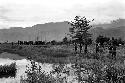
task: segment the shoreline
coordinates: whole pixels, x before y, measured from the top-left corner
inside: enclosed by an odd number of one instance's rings
[[[15,60],[19,60],[26,59],[26,58],[21,56],[17,54],[7,52],[3,52],[0,54],[0,58],[7,59]]]

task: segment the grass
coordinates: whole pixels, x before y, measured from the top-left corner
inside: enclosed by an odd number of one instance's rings
[[[41,62],[51,63],[66,62],[66,61],[69,56],[73,56],[75,55],[74,52],[69,49],[69,50],[63,48],[63,49],[61,48],[57,48],[55,45],[53,49],[53,46],[49,47],[37,46],[27,46],[13,45],[14,46],[5,44],[3,45],[1,45],[0,48],[2,52],[6,52],[20,55],[21,56],[26,58],[30,56],[31,57],[36,61]]]
[[[89,52],[87,54],[81,53],[83,54],[77,54],[76,56],[76,54],[73,49],[73,46],[58,45],[46,46],[47,47],[43,46],[39,46],[27,45],[16,45],[16,44],[12,46],[13,45],[7,44],[1,44],[0,47],[0,51],[2,52],[6,52],[10,53],[17,54],[20,56],[27,58],[27,57],[31,57],[36,61],[44,63],[44,62],[49,63],[74,63],[76,60],[77,59],[73,57],[76,57],[78,55],[81,56],[82,59],[86,58],[89,59],[95,59],[100,60],[106,62],[110,60],[110,55],[109,55],[107,50],[103,50],[105,51],[101,53]],[[121,55],[124,55],[124,47],[119,47],[117,51],[118,51],[117,54],[117,60],[114,61],[118,61],[119,63],[119,61],[123,62],[125,59],[125,57]],[[96,51],[95,50],[94,46],[89,46],[88,49],[92,51]]]
[[[103,83],[100,81],[106,81],[104,82],[108,83],[112,81],[116,81],[120,80],[124,81],[120,78],[119,80],[118,77],[121,76],[122,78],[124,74],[125,76],[125,65],[117,62],[117,63],[111,60],[110,59],[110,63],[101,61],[102,60],[92,59],[82,59],[82,57],[74,57],[78,59],[75,64],[72,64],[71,68],[75,69],[74,73],[76,74],[80,81],[85,81],[89,83]],[[39,66],[38,66],[31,60],[32,67],[31,65],[31,67],[27,69],[26,74],[27,72],[27,77],[26,79],[22,78],[21,77],[22,82],[20,83],[62,83],[64,82],[60,80],[64,80],[62,79],[64,78],[60,79],[60,73],[65,73],[65,71],[68,76],[67,72],[69,72],[65,69],[64,69],[66,64],[59,64],[59,66],[55,66],[53,72],[56,73],[57,73],[57,77],[55,78],[52,77],[52,74],[47,74],[43,71],[40,70],[43,69]],[[85,78],[83,74],[89,74],[88,75],[88,76],[89,77]],[[82,74],[79,73],[84,73]],[[114,79],[116,80],[111,80]],[[54,65],[56,65],[55,63]],[[117,76],[114,76],[115,75]],[[59,79],[56,79],[57,78]],[[93,81],[95,82],[92,82]]]

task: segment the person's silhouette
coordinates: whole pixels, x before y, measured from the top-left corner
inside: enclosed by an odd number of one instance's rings
[[[116,46],[114,44],[113,49],[112,56],[115,60],[116,58]]]
[[[100,45],[96,44],[96,53],[100,52],[99,51],[99,46]]]

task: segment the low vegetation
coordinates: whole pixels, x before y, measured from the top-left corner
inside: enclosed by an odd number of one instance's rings
[[[16,75],[17,70],[16,67],[16,63],[12,63],[9,65],[0,65],[0,78],[2,78],[15,77]]]
[[[21,75],[20,83],[56,83],[56,81],[52,75],[50,74],[45,73],[42,69],[40,65],[36,64],[35,61],[34,61],[30,59],[31,63],[31,64],[30,68],[29,66],[27,66],[27,70],[25,71],[26,75],[26,78],[22,76]]]
[[[76,55],[74,54],[76,53],[71,50],[73,49],[66,49],[68,48],[64,46],[64,48],[62,45],[62,48],[58,47],[56,47],[56,45],[49,47],[37,46],[33,46],[27,45],[29,46],[25,45],[24,46],[16,45],[16,44],[12,46],[12,45],[7,44],[3,44],[3,46],[1,43],[0,49],[1,51],[10,53],[17,54],[26,58],[28,57],[32,57],[35,61],[41,62],[54,63],[58,63],[59,61],[62,62],[66,62],[67,58],[67,57],[72,56]]]

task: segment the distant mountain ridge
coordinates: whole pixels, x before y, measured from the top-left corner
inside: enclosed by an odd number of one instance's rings
[[[49,41],[54,40],[62,40],[62,38],[65,38],[63,37],[67,35],[65,34],[69,32],[69,28],[70,26],[67,21],[63,21],[65,22],[58,22],[52,23],[54,22],[43,24],[37,24],[31,27],[21,28],[23,27],[12,27],[9,29],[0,29],[0,41],[11,41],[9,42],[13,41],[24,40],[28,41],[31,40],[29,41],[33,40],[31,41],[40,40],[45,41],[45,40]],[[112,23],[99,24],[93,25],[94,29],[93,27],[90,31],[93,35],[92,38],[95,39],[98,35],[102,35],[110,37],[120,37],[125,40],[125,19],[118,19],[111,22]]]
[[[9,29],[0,29],[0,41],[11,41],[9,42],[14,41],[23,40],[30,41],[28,40],[33,41],[37,40],[37,36],[38,38],[38,40],[42,40],[43,41],[48,40],[46,41],[55,40],[61,40],[66,34],[64,33],[67,33],[70,26],[68,23],[69,22],[63,21],[65,22],[48,23],[44,24],[37,24],[31,27],[21,28],[23,27],[12,27]]]
[[[106,37],[113,37],[117,38],[121,37],[124,41],[125,39],[125,19],[119,19],[115,20],[111,21],[113,22],[102,24],[94,25],[95,28],[90,30],[90,31],[93,35],[94,40],[98,35],[108,36]]]

